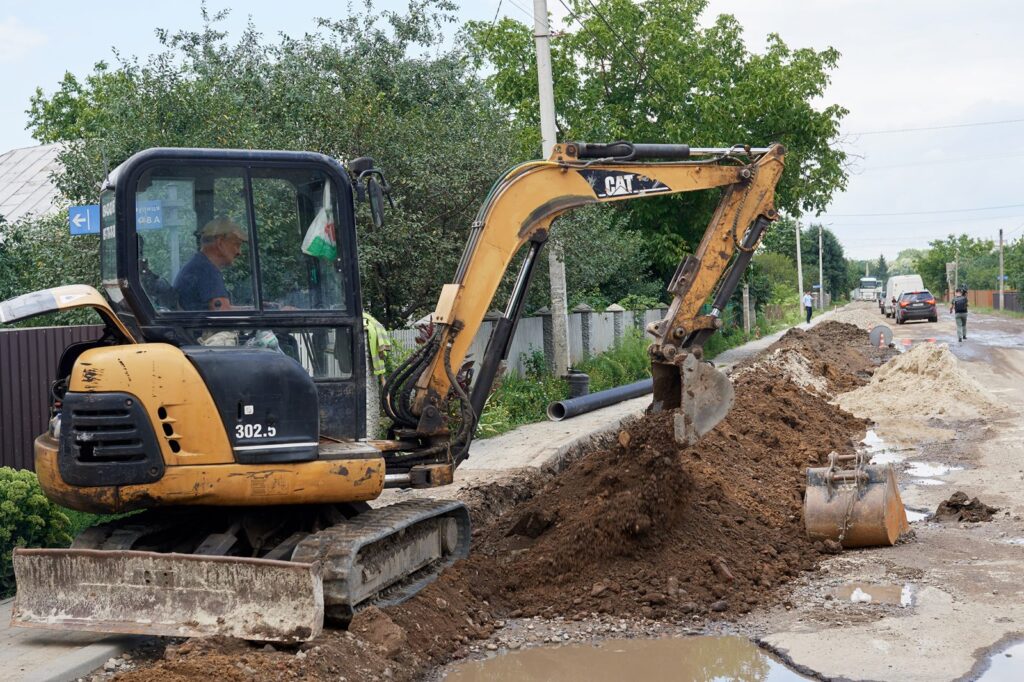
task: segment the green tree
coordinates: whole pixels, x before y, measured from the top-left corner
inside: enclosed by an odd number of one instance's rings
[[[883,254],[880,254],[878,261],[875,262],[873,276],[884,284],[884,282],[890,277],[888,264]]]
[[[917,263],[927,254],[928,249],[904,249],[897,254],[897,258],[892,263],[889,272],[889,276],[916,274]]]
[[[839,55],[834,49],[789,48],[776,33],[768,36],[763,55],[747,51],[741,26],[732,15],[720,15],[710,28],[699,25],[707,0],[649,0],[640,4],[626,0],[568,0],[573,26],[556,37],[552,45],[553,72],[561,138],[600,141],[619,140],[687,142],[700,146],[763,145],[777,140],[787,146],[786,170],[777,192],[777,206],[793,215],[824,210],[834,192],[846,186],[845,153],[833,144],[845,108],[819,104]],[[537,89],[531,28],[507,17],[493,26],[488,22],[469,23],[466,38],[478,66],[489,68],[487,82],[527,133],[522,142],[536,146]],[[644,235],[658,272],[664,279],[671,275],[683,254],[693,251],[717,200],[713,192],[652,199],[619,208],[627,213],[630,226]]]
[[[865,276],[865,267],[866,261],[862,260],[847,260],[846,265],[846,277],[845,286],[847,290],[851,290],[859,288],[860,284],[860,279]]]
[[[762,240],[761,251],[778,254],[787,258],[795,265],[796,259],[796,229],[797,221],[790,217],[782,217],[769,227]]]
[[[781,299],[797,292],[797,272],[795,264],[792,258],[777,253],[763,252],[755,255],[752,262],[752,271],[765,278],[773,299]]]
[[[838,239],[832,231],[820,225],[813,224],[803,230],[801,236],[801,248],[804,273],[805,288],[810,289],[812,283],[818,283],[818,254],[819,230],[822,230],[822,256],[824,283],[825,290],[836,300],[848,296],[847,281],[847,265],[842,246]]]
[[[998,256],[993,253],[995,246],[993,241],[973,238],[964,233],[958,236],[950,235],[945,240],[934,240],[929,243],[930,248],[916,259],[915,266],[927,289],[939,295],[947,291],[946,263],[959,262],[958,284],[971,288],[990,289],[995,287],[998,268]]]

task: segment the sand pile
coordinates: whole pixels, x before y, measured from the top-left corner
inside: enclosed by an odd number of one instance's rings
[[[933,417],[967,419],[990,415],[1000,409],[999,404],[982,386],[967,373],[945,344],[919,344],[880,368],[867,385],[839,397],[838,403],[844,409],[861,417],[882,418],[912,417],[920,420]]]

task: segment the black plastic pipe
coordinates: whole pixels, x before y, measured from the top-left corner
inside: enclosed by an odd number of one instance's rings
[[[611,405],[651,393],[653,389],[653,382],[650,377],[630,384],[601,391],[584,396],[550,403],[547,409],[547,415],[550,421],[559,421]]]

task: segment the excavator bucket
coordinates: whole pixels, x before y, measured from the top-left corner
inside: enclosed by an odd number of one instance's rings
[[[841,457],[832,454],[829,467],[811,468],[807,469],[807,486],[804,499],[804,521],[808,536],[813,539],[838,541],[844,548],[891,546],[910,528],[896,482],[896,475],[891,465],[867,465],[859,455]],[[838,469],[839,462],[857,460],[857,467],[850,469]]]
[[[324,592],[318,564],[247,558],[158,553],[142,551],[106,551],[79,549],[15,549],[13,560],[17,589],[11,623],[23,627],[186,637],[224,635],[253,640],[293,642],[313,639],[322,629],[324,617]]]
[[[734,390],[730,379],[709,363],[698,360],[696,356],[688,354],[679,368],[681,399],[678,411],[674,414],[674,435],[677,442],[685,446],[693,445],[702,436],[713,429],[728,413],[734,403]]]

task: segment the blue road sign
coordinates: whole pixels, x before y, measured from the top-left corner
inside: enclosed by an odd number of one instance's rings
[[[136,223],[138,231],[163,229],[163,223],[162,203],[156,200],[138,201],[136,205]]]
[[[83,206],[75,206],[69,207],[69,223],[71,235],[100,234],[100,209],[99,205],[85,205]]]

